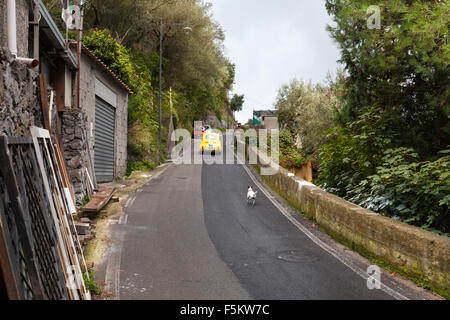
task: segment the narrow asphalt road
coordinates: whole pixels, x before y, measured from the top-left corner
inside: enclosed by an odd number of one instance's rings
[[[260,190],[255,207],[249,206],[245,199],[247,186],[256,185],[242,165],[204,165],[172,165],[161,175],[151,181],[135,195],[135,200],[124,211],[128,215],[127,224],[120,226],[123,238],[118,276],[120,299],[145,300],[235,300],[258,299],[267,300],[288,299],[392,299],[399,297],[384,290],[368,290],[366,280],[345,264],[319,246],[285,217],[267,196]],[[392,287],[406,295],[402,284],[390,281]],[[412,294],[412,298],[421,298]]]

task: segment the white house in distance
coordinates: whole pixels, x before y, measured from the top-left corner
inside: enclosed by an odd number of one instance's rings
[[[253,114],[253,125],[261,127],[268,130],[274,130],[279,129],[278,112],[279,111],[273,110],[266,110],[264,111],[254,111]]]

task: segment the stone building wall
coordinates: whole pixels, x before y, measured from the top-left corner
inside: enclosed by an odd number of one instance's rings
[[[16,0],[16,16],[17,34],[16,32],[17,41],[18,55],[21,57],[29,57],[29,20],[30,10],[29,5],[30,1],[26,0]],[[7,7],[6,0],[0,0],[0,47],[8,47],[7,34]]]
[[[100,80],[104,84],[117,93],[117,97],[115,145],[115,178],[121,177],[125,174],[127,157],[128,93],[119,85],[90,57],[82,53],[81,60],[80,108],[76,108],[66,109],[63,116],[62,127],[62,139],[66,163],[76,198],[77,205],[81,204],[85,195],[89,181],[85,168],[88,170],[91,179],[95,179],[94,167],[95,150],[94,146],[95,142],[95,112],[96,90],[96,79]]]
[[[82,203],[87,190],[89,181],[85,169],[90,169],[88,150],[87,117],[83,110],[81,109],[72,108],[65,111],[62,118],[62,142],[64,150],[64,155],[68,173],[72,185],[76,200],[77,205],[80,206]]]
[[[95,83],[96,78],[106,85],[117,94],[116,124],[115,141],[115,178],[122,177],[126,172],[127,153],[128,116],[128,93],[108,74],[91,58],[83,54],[81,61],[81,81],[80,90],[81,88],[80,103],[82,108],[87,117],[88,138],[90,151],[93,158],[95,157],[95,151],[94,147],[95,139],[95,107],[96,91]],[[92,126],[92,136],[91,133],[91,124]]]
[[[0,47],[0,135],[17,136],[30,136],[30,127],[34,126],[43,127],[43,117],[40,99],[39,74],[26,66],[15,61],[7,49]]]
[[[0,0],[0,47],[7,47],[7,15],[6,0]]]
[[[279,129],[279,125],[278,118],[276,117],[266,117],[263,122],[264,122],[264,127],[268,130],[274,130]]]

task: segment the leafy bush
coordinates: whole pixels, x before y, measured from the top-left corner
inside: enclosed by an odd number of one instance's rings
[[[128,162],[127,165],[126,176],[129,177],[133,172],[138,171],[150,171],[155,169],[159,164],[151,163],[150,161],[146,160],[142,161],[134,162]]]
[[[99,58],[124,82],[129,86],[134,87],[133,77],[134,69],[130,56],[130,54],[126,47],[119,44],[111,35],[110,30],[100,30],[92,29],[87,33],[83,39],[83,44],[87,47]]]
[[[280,130],[280,165],[285,168],[289,169],[296,168],[302,168],[305,161],[305,159],[301,153],[296,146],[294,139],[292,135],[289,130]]]
[[[83,271],[82,276],[83,274],[83,279],[87,290],[96,295],[100,295],[101,293],[101,289],[95,281],[94,278],[94,272],[91,270],[88,271],[89,277],[85,274],[87,273]]]
[[[383,157],[383,152],[389,148],[392,141],[386,132],[389,130],[381,108],[366,108],[366,112],[362,114],[360,118],[346,127],[331,128],[327,137],[328,141],[320,148],[319,157],[321,162],[320,167],[320,176],[316,182],[332,192],[342,197],[346,198],[347,194],[363,180],[367,177],[376,173],[376,168]]]
[[[320,176],[314,181],[326,190],[352,202],[379,213],[425,229],[446,233],[450,232],[448,207],[450,190],[449,156],[442,156],[450,151],[444,151],[433,161],[425,161],[411,148],[395,146],[394,140],[395,134],[390,131],[392,120],[386,117],[381,108],[366,108],[366,112],[361,115],[359,119],[345,127],[338,127],[331,130],[328,136],[328,142],[322,146],[319,155],[321,161],[320,170]]]
[[[450,217],[449,213],[450,193],[450,150],[442,151],[446,155],[435,161],[418,162],[418,155],[412,149],[404,148],[386,150],[380,166],[378,166],[375,174],[362,181],[348,194],[349,200],[390,217],[427,229],[439,230],[444,233],[450,234]]]

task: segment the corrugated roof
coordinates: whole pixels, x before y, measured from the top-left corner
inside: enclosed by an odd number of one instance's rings
[[[93,60],[108,74],[120,85],[130,94],[134,94],[134,93],[117,75],[99,58],[88,48],[84,45],[82,45],[82,52],[83,52]],[[72,42],[70,43],[72,47],[76,46],[77,42]]]
[[[49,12],[47,10],[45,6],[41,0],[40,5],[40,10],[41,18],[39,22],[40,28],[40,32],[44,32],[48,39],[55,48],[61,51],[65,51],[66,44],[65,39],[57,27]],[[73,54],[69,51],[67,54],[67,57],[63,58],[69,65],[73,69],[77,69],[77,63]],[[38,1],[34,0],[34,4]]]

